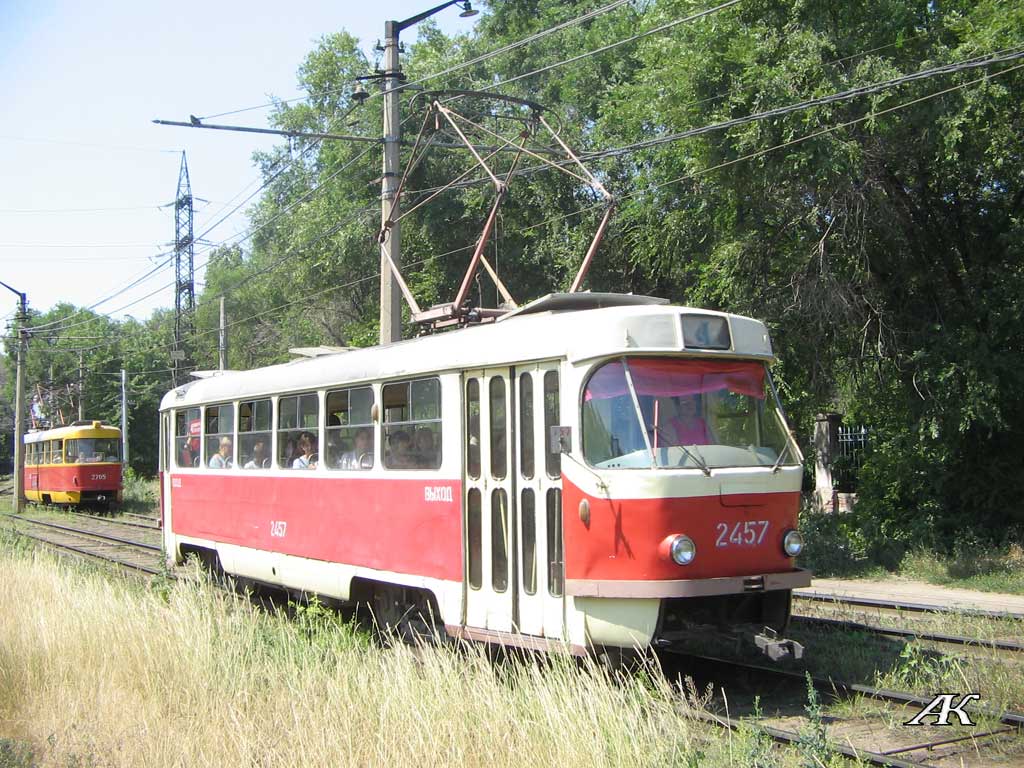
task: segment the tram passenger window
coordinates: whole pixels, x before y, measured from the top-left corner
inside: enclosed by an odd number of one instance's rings
[[[551,426],[559,425],[559,376],[557,371],[549,370],[544,374],[544,420],[545,426],[544,435],[546,471],[549,477],[556,479],[560,477],[561,456],[559,452],[551,450],[549,435]]]
[[[244,401],[239,404],[238,446],[239,452],[239,461],[243,469],[265,469],[271,467],[272,420],[270,399],[252,401]]]
[[[533,488],[525,488],[521,494],[520,514],[522,522],[522,553],[523,587],[526,594],[531,595],[535,594],[537,585],[536,552],[536,532],[535,499]]]
[[[42,444],[43,451],[42,458],[42,464],[50,464],[50,441],[43,441]]]
[[[389,469],[438,469],[441,464],[441,392],[439,379],[422,379],[385,385],[381,393],[384,409],[384,466]]]
[[[374,436],[371,412],[374,402],[372,387],[361,387],[337,391],[328,392],[326,406],[327,425],[326,430],[326,443],[327,465],[329,469],[356,470],[372,469],[374,465]]]
[[[278,464],[279,468],[305,470],[317,468],[319,460],[319,399],[317,393],[310,393],[295,396],[281,397],[278,403]]]
[[[234,423],[234,406],[230,404],[209,406],[205,407],[204,452],[204,465],[212,469],[231,469],[234,465],[234,447],[233,443]]]
[[[58,464],[63,463],[63,441],[59,440],[52,441],[52,459],[53,463]]]
[[[174,442],[176,466],[189,468],[198,466],[200,458],[200,430],[201,424],[199,407],[175,411],[175,437]]]
[[[522,476],[527,479],[532,479],[534,475],[535,451],[534,445],[533,400],[533,380],[530,373],[524,373],[520,376],[519,395],[520,465]]]
[[[506,397],[506,388],[504,378],[497,376],[490,379],[489,389],[490,393],[489,406],[490,426],[490,468],[492,477],[499,479],[504,478],[507,472],[507,445],[506,428],[507,420]]]
[[[480,477],[481,463],[480,438],[480,415],[479,380],[474,378],[467,381],[466,394],[467,461],[467,470],[470,477],[476,479]]]
[[[546,495],[547,515],[548,584],[549,592],[553,597],[561,597],[563,590],[563,575],[562,508],[561,489],[555,488],[549,488]]]
[[[481,517],[481,491],[476,488],[471,488],[468,493],[467,501],[468,571],[469,586],[473,589],[480,589],[482,584],[482,556],[481,540],[482,536]]]

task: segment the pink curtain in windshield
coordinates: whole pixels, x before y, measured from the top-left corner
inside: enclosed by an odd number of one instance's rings
[[[764,399],[765,366],[756,362],[662,359],[630,359],[629,366],[637,396],[673,397],[723,390]],[[622,362],[613,362],[602,367],[590,378],[585,395],[585,400],[610,398],[629,394]]]

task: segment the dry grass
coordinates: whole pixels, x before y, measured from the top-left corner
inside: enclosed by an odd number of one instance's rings
[[[382,649],[323,610],[302,611],[295,620],[271,615],[195,580],[153,589],[114,579],[85,567],[58,566],[52,555],[16,550],[0,540],[0,734],[32,749],[37,765],[168,766],[371,766],[376,765],[559,766],[764,765],[763,749],[751,734],[729,735],[686,718],[681,695],[656,676],[640,675],[615,683],[589,665],[558,658],[546,663],[491,663],[477,651]],[[792,763],[798,755],[791,752],[773,755],[769,764]]]

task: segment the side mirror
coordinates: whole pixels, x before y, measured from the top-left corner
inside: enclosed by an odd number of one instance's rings
[[[549,426],[548,445],[548,449],[549,453],[571,453],[571,427],[567,426]]]

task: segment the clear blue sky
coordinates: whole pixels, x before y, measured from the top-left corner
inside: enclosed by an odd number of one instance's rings
[[[274,138],[152,125],[153,118],[187,120],[189,114],[208,115],[299,95],[295,71],[320,36],[345,29],[359,38],[369,56],[387,18],[405,19],[437,4],[440,0],[392,0],[382,3],[313,0],[291,3],[256,1],[151,3],[103,0],[88,3],[53,0],[0,0],[0,95],[3,105],[0,133],[0,279],[27,294],[31,306],[43,312],[62,300],[85,307],[153,267],[156,255],[166,252],[174,236],[173,208],[159,208],[175,198],[181,149],[187,153],[194,196],[212,202],[196,204],[195,234],[222,214],[224,205],[241,192],[249,193],[260,184],[251,152],[276,144]],[[171,268],[96,309],[110,313],[174,280]],[[171,287],[113,316],[147,317],[155,307],[174,305]],[[455,5],[433,17],[446,33],[469,29],[478,18],[461,19]],[[218,242],[246,230],[244,208],[207,237]],[[265,127],[267,112],[258,110],[219,121]],[[14,308],[17,297],[0,288],[0,331]],[[403,33],[403,41],[414,41],[414,30]]]

